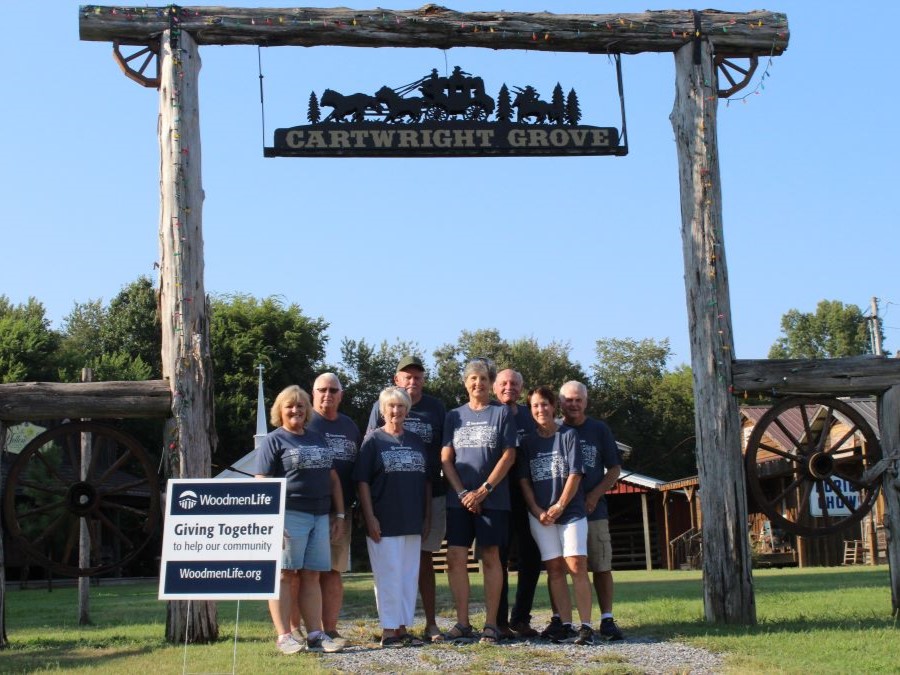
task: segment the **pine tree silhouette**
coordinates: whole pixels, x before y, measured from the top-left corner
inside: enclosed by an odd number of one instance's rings
[[[567,96],[566,107],[566,118],[569,125],[577,125],[581,119],[581,113],[577,95],[574,89],[571,89]]]
[[[561,86],[558,82],[552,92],[551,104],[552,112],[550,116],[558,124],[563,124],[565,116],[565,105],[563,91]]]
[[[321,117],[321,114],[317,98],[315,92],[311,92],[309,99],[309,104],[307,118],[311,124],[315,124],[319,122]]]
[[[497,101],[496,121],[508,122],[512,117],[512,104],[509,90],[504,82],[499,92]]]

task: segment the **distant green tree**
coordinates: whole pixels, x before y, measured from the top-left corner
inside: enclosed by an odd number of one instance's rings
[[[0,294],[0,382],[7,383],[29,381],[55,381],[57,374],[57,351],[60,340],[59,334],[50,328],[50,321],[46,318],[44,305],[31,296],[25,304],[13,305],[7,296]]]
[[[378,347],[368,344],[365,339],[355,340],[344,337],[341,347],[342,360],[340,364],[332,369],[340,378],[344,392],[340,410],[356,422],[361,431],[365,431],[372,405],[385,387],[392,385],[397,364],[404,356],[415,355],[423,359],[423,353],[420,347],[414,342],[398,340],[391,344],[383,340]]]
[[[632,404],[649,398],[655,385],[663,376],[667,360],[671,353],[668,339],[657,341],[650,339],[637,340],[627,339],[599,339],[596,344],[596,362],[592,365],[594,397],[592,408],[599,417],[606,418],[623,414],[627,417]]]
[[[291,384],[298,384],[308,391],[315,377],[322,368],[327,339],[326,332],[328,324],[323,318],[312,319],[304,315],[297,304],[286,306],[279,298],[271,297],[259,300],[246,294],[215,296],[210,303],[210,344],[214,374],[215,416],[219,442],[212,462],[217,466],[227,466],[251,449],[256,426],[258,364],[262,363],[267,408],[280,390]]]
[[[436,373],[433,384],[435,395],[439,396],[448,407],[456,407],[468,398],[462,382],[462,375],[466,362],[477,357],[484,357],[493,361],[498,371],[507,368],[515,369],[523,375],[526,390],[542,384],[557,388],[564,382],[571,379],[586,380],[585,375],[580,365],[572,360],[570,354],[571,349],[568,343],[554,341],[542,346],[533,338],[521,338],[510,342],[504,339],[496,329],[481,329],[473,331],[462,331],[456,343],[443,345],[434,352]]]
[[[695,451],[696,446],[692,372],[689,366],[681,365],[673,371],[666,372],[654,385],[647,404],[647,410],[653,421],[649,429],[649,447],[657,452],[647,452],[645,448],[637,448],[629,462],[635,469],[660,478],[672,479],[695,475],[697,471]]]
[[[104,323],[100,327],[100,337],[104,353],[123,352],[141,360],[151,368],[152,378],[160,378],[162,374],[161,351],[162,351],[161,324],[158,314],[158,304],[156,291],[149,277],[142,275],[122,289],[110,302]]]
[[[868,331],[868,320],[858,306],[850,304],[846,305],[839,301],[822,300],[818,304],[815,313],[805,313],[792,309],[782,316],[781,323],[782,336],[771,347],[768,355],[770,359],[815,359],[844,357],[864,354],[871,352]]]

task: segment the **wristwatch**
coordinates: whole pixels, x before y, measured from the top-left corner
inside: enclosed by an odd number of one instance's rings
[[[488,494],[492,493],[493,489],[494,489],[493,485],[489,482],[485,482],[482,487],[485,489]]]
[[[344,520],[346,518],[346,514],[344,513],[335,513],[335,517],[338,519]]]

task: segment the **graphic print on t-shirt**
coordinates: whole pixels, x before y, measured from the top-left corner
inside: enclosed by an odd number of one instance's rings
[[[292,448],[285,452],[285,454],[293,469],[312,469],[331,468],[332,464],[332,452],[330,448],[318,446],[302,446],[299,448]]]
[[[403,425],[405,430],[415,433],[423,442],[424,444],[429,445],[432,443],[433,435],[432,425],[425,420],[416,418],[409,415],[405,420]]]
[[[569,469],[564,456],[556,453],[543,453],[537,455],[531,459],[530,464],[531,477],[534,482],[549,480],[556,478],[567,478],[569,473]]]
[[[586,474],[590,470],[596,468],[597,464],[597,447],[583,440],[579,439],[579,443],[582,455],[582,463]]]
[[[419,451],[412,450],[412,448],[400,446],[387,450],[383,450],[381,455],[385,473],[400,472],[425,472],[425,460],[423,454]]]
[[[357,451],[356,445],[352,440],[341,434],[333,434],[325,432],[324,435],[335,460],[351,462],[355,462]]]
[[[489,426],[487,422],[466,422],[465,426],[455,429],[453,435],[453,444],[455,448],[478,448],[487,447],[491,448],[496,447],[498,435],[498,429],[493,425]]]

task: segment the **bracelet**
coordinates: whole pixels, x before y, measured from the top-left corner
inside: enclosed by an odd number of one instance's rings
[[[338,519],[344,520],[346,518],[346,514],[344,513],[336,513],[335,516]]]
[[[464,489],[457,492],[457,498],[461,500],[465,494],[469,493],[471,491],[467,489]]]

